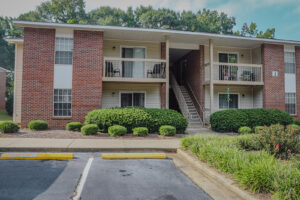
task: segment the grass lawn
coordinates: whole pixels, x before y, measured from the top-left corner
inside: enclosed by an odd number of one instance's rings
[[[249,135],[229,137],[197,135],[198,136],[187,137],[182,140],[182,147],[185,149],[190,151],[202,160],[210,164],[210,165],[223,172],[229,174],[238,181],[238,182],[254,192],[266,192],[272,194],[273,199],[284,200],[290,199],[292,200],[300,199],[300,160],[294,159],[288,161],[280,160],[264,151],[246,151],[241,146],[241,141],[251,143],[253,140],[253,135]]]
[[[5,110],[0,110],[0,121],[3,121],[12,120],[12,116],[9,116]]]

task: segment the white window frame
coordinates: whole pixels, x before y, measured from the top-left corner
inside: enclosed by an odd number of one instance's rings
[[[292,114],[288,113],[292,116],[296,116],[297,114],[297,92],[294,93],[295,95],[295,114]],[[288,93],[292,93],[294,92],[289,92],[285,93],[285,107],[286,105],[286,94]],[[286,110],[286,112],[287,112],[287,111]]]
[[[56,66],[63,65],[73,65],[74,51],[74,38],[72,37],[60,36],[59,35],[55,36],[54,53],[54,64],[54,65],[58,65]],[[56,47],[56,43],[58,38],[70,39],[73,40],[72,56],[72,63],[70,64],[57,64],[55,63],[56,61],[56,51],[57,51]]]
[[[121,94],[125,94],[132,93],[130,94],[137,93],[143,93],[144,95],[144,104],[145,106],[144,107],[146,108],[147,103],[146,100],[147,95],[146,97],[146,91],[120,91],[119,94],[119,107],[121,107]],[[133,101],[133,99],[131,100]],[[133,102],[131,103],[133,104]]]
[[[72,111],[73,107],[73,102],[72,104],[73,100],[73,89],[71,88],[53,88],[53,117],[56,118],[71,118],[73,113]],[[69,116],[56,116],[54,113],[55,109],[54,108],[55,101],[54,100],[55,93],[54,91],[55,89],[60,90],[71,90],[71,103],[70,101],[71,105],[71,115]]]
[[[124,45],[120,45],[120,58],[122,58],[122,49],[125,48],[144,48],[145,50],[145,59],[147,59],[147,47],[145,46],[136,46]],[[131,58],[134,59],[136,58]]]
[[[227,96],[227,93],[225,92],[220,92],[218,93],[217,104],[219,110],[235,109],[240,109],[240,93],[230,93],[232,92],[228,93],[231,95],[232,94],[237,94],[238,96],[238,108],[220,108],[219,102],[220,94],[226,94]]]

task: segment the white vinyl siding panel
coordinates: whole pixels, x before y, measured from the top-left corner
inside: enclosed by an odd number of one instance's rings
[[[254,108],[261,108],[263,100],[262,99],[262,87],[258,87],[242,86],[230,86],[230,94],[239,94],[239,108],[241,109]],[[222,94],[227,93],[227,86],[215,86],[214,89],[214,110],[216,111],[220,110],[219,107],[219,96],[220,92]],[[209,109],[210,107],[210,97],[209,88],[207,85],[205,88],[205,108]]]
[[[103,47],[103,56],[106,57],[121,57],[121,46],[124,47],[142,47],[146,48],[146,58],[151,59],[161,59],[161,53],[160,44],[158,41],[157,43],[151,42],[144,42],[130,41],[110,40],[104,40]]]
[[[72,89],[72,65],[55,65],[54,68],[54,88]]]
[[[145,94],[145,107],[150,108],[160,108],[160,84],[149,84],[121,83],[103,83],[102,102],[102,108],[107,108],[120,107],[120,92],[144,92]]]

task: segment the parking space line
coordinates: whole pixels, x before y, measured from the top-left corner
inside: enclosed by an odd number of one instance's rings
[[[102,154],[102,159],[166,159],[167,157],[165,153],[117,153],[113,154]]]
[[[80,200],[81,194],[85,183],[90,169],[93,161],[94,160],[94,156],[91,156],[88,160],[88,161],[84,169],[80,178],[80,180],[76,188],[75,193],[75,197],[74,195],[73,200]]]

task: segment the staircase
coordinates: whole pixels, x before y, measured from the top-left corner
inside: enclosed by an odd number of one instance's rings
[[[188,120],[189,124],[189,128],[193,128],[202,127],[203,125],[203,123],[199,115],[191,98],[185,86],[179,86],[174,75],[172,74],[170,74],[170,83],[175,95],[180,109],[182,113]]]

